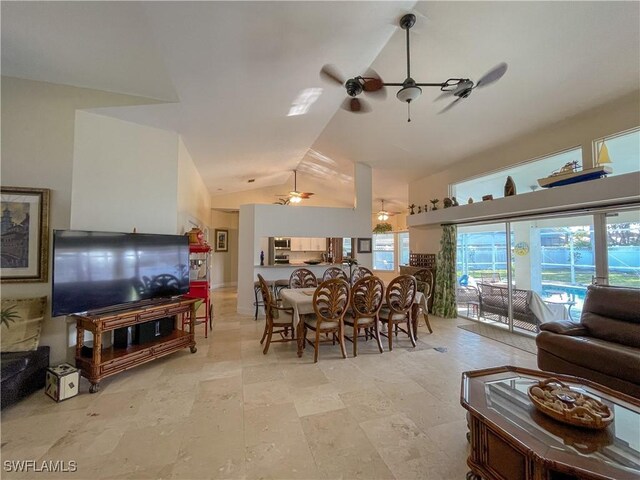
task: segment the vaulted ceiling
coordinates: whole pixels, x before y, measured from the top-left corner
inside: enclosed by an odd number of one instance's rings
[[[318,198],[336,188],[335,175],[350,176],[352,162],[365,162],[374,168],[374,197],[397,201],[388,204],[391,209],[406,205],[408,181],[433,173],[473,153],[638,89],[640,68],[640,6],[639,2],[320,2],[2,2],[2,73],[6,75],[137,95],[167,102],[148,106],[102,109],[100,113],[180,132],[212,195],[289,183],[292,169],[299,167],[314,179],[314,186],[326,184],[327,192],[317,191]],[[397,19],[411,9],[419,19],[412,32],[412,77],[421,82],[439,82],[451,77],[477,78],[502,60],[510,65],[501,82],[476,92],[447,113],[437,115],[443,104],[433,104],[439,89],[426,89],[412,107],[412,123],[406,122],[406,106],[394,98],[396,89],[389,89],[386,100],[371,100],[373,112],[357,116],[339,108],[346,95],[343,88],[323,82],[317,74],[324,63],[335,64],[347,77],[362,74],[371,66],[388,82],[403,82],[405,75],[405,33],[397,27]],[[305,115],[288,116],[289,108],[301,92],[309,88],[322,88],[322,93]]]

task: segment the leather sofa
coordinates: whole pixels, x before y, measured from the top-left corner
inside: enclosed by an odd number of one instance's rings
[[[542,323],[536,339],[538,351],[537,362],[540,370],[569,374],[589,379],[618,391],[640,398],[640,289],[592,285],[588,287],[580,322],[563,321]]]
[[[39,346],[37,350],[20,352],[3,352],[1,355],[1,408],[3,409],[32,393],[44,387],[45,383],[46,371],[49,365],[49,346]]]

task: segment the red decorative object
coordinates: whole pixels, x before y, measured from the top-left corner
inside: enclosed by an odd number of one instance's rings
[[[193,229],[189,234],[190,241],[189,250],[189,268],[190,288],[187,297],[192,298],[201,299],[204,304],[204,315],[199,315],[196,313],[195,325],[201,324],[205,324],[205,339],[208,335],[208,329],[212,327],[212,307],[210,293],[210,271],[211,247],[203,241],[200,243],[191,244],[192,232],[196,230],[203,235],[199,229]],[[197,235],[196,231],[193,235]],[[186,322],[185,318],[182,322]]]

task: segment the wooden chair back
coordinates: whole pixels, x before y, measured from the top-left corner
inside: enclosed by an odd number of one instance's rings
[[[258,273],[257,277],[259,282],[262,298],[264,303],[265,313],[267,316],[271,316],[272,297],[271,290],[262,275]]]
[[[381,279],[375,276],[367,276],[357,281],[351,291],[351,306],[355,318],[373,318],[377,316],[384,301],[384,285]]]
[[[322,282],[316,289],[313,296],[313,306],[318,322],[318,327],[321,328],[321,324],[325,322],[342,322],[345,314],[349,306],[350,285],[344,280],[340,279],[332,279]]]
[[[433,293],[434,277],[432,270],[424,268],[426,269],[421,269],[415,272],[413,275],[416,279],[419,291],[423,293],[428,300]]]
[[[347,275],[346,274],[341,268],[337,267],[330,267],[324,272],[323,276],[322,281],[331,280],[329,279],[339,278],[344,280],[347,281],[349,280]]]
[[[367,268],[359,266],[354,269],[351,276],[351,285],[355,285],[356,282],[362,278],[370,276],[373,276],[373,272]]]
[[[289,282],[289,288],[294,289],[301,288],[318,287],[317,279],[314,273],[309,270],[305,268],[300,268],[293,271],[290,277]]]
[[[417,291],[417,283],[415,277],[411,275],[400,275],[392,280],[389,285],[386,292],[386,301],[387,307],[395,313],[402,314],[406,314],[412,307]]]

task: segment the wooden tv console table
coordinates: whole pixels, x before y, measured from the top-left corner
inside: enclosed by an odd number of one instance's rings
[[[193,354],[197,351],[194,334],[195,330],[196,306],[198,299],[182,298],[167,300],[129,307],[107,309],[71,315],[76,321],[77,338],[76,349],[76,365],[80,370],[82,375],[91,382],[90,393],[97,392],[102,379],[188,347]],[[109,347],[102,349],[102,334],[121,328],[128,327],[171,316],[175,317],[175,329],[168,335],[143,344],[130,344],[122,348]],[[93,333],[93,347],[91,356],[83,355],[84,337],[85,330]],[[190,323],[188,332],[178,328],[178,316],[189,313]]]

